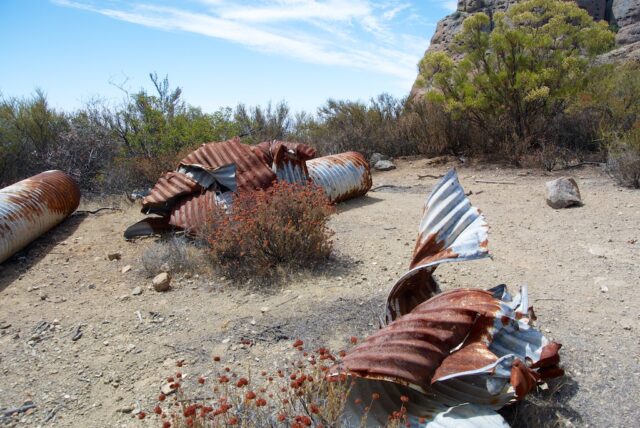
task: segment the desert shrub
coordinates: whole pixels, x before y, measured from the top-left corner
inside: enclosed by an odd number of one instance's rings
[[[618,182],[624,186],[636,188],[640,188],[640,121],[637,121],[636,128],[615,139],[609,143],[607,166],[607,170]]]
[[[328,219],[333,210],[322,190],[312,185],[291,184],[284,182],[276,182],[270,189],[241,192],[236,195],[232,206],[228,212],[221,209],[214,213],[209,224],[201,232],[211,248],[211,255],[217,268],[226,276],[238,281],[252,279],[259,283],[265,283],[280,276],[289,269],[309,268],[327,259],[332,251],[331,233],[327,226]]]
[[[444,106],[446,110],[472,123],[476,133],[484,135],[486,152],[495,151],[518,165],[525,154],[545,149],[544,145],[557,144],[556,129],[548,124],[567,109],[571,97],[583,88],[597,55],[613,46],[614,36],[604,22],[597,23],[574,3],[555,0],[530,0],[513,4],[505,13],[497,13],[490,17],[483,13],[473,15],[464,21],[463,29],[456,37],[456,49],[465,57],[458,62],[444,52],[428,52],[420,63],[419,83],[428,89],[427,98]],[[575,140],[579,135],[570,137]]]
[[[622,185],[633,187],[640,187],[640,103],[640,61],[618,64],[606,64],[593,69],[589,77],[587,88],[576,96],[572,106],[574,110],[588,111],[593,112],[594,122],[597,126],[597,131],[600,139],[608,151],[607,168],[610,174]]]
[[[375,152],[379,152],[393,156],[417,154],[417,147],[407,138],[400,124],[400,119],[404,111],[405,99],[399,99],[386,94],[382,94],[372,99],[368,103],[331,99],[318,109],[318,118],[311,135],[316,147],[320,153],[327,154],[355,150],[363,153],[368,156]]]

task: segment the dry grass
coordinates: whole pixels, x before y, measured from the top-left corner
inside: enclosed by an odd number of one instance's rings
[[[181,272],[198,273],[210,273],[209,263],[206,250],[202,248],[195,242],[183,236],[170,235],[155,242],[142,253],[142,263],[144,268],[150,276],[154,276],[162,272],[168,272],[177,273]]]

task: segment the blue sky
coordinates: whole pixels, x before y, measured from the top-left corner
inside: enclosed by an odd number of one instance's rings
[[[329,98],[364,100],[383,92],[401,96],[408,93],[417,72],[416,64],[428,46],[437,21],[455,9],[455,0],[351,0],[256,0],[252,1],[198,0],[169,1],[135,0],[0,0],[0,92],[5,96],[28,96],[38,87],[46,92],[51,105],[71,111],[97,95],[115,104],[124,97],[118,86],[134,91],[142,87],[150,89],[149,72],[156,72],[161,76],[168,75],[171,85],[182,87],[185,100],[208,111],[242,102],[249,105],[286,100],[293,109],[313,111]]]

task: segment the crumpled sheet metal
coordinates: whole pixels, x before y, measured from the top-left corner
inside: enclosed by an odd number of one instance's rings
[[[359,152],[347,152],[309,160],[306,164],[310,179],[317,185],[324,190],[331,202],[338,203],[356,197],[365,195],[372,186],[372,181],[370,167],[366,159]]]
[[[413,428],[421,428],[425,427],[434,428],[503,428],[508,427],[502,416],[487,407],[468,403],[455,406],[445,405],[433,396],[423,394],[403,385],[382,380],[374,380],[357,378],[353,380],[341,422],[341,426],[375,428],[387,425],[389,416],[400,409],[403,404],[407,411],[407,420]],[[362,416],[365,412],[364,407],[370,405],[366,420],[362,424]],[[407,403],[402,403],[400,399],[402,395],[409,399]],[[373,393],[380,395],[377,400],[373,401],[371,399]],[[356,398],[361,398],[361,402],[356,404]]]
[[[0,264],[16,252],[72,214],[78,207],[80,200],[80,190],[76,182],[68,175],[61,171],[54,170],[41,173],[4,188],[0,190]]]
[[[442,293],[430,283],[434,267],[445,261],[469,260],[487,256],[486,224],[479,212],[470,206],[454,173],[450,172],[436,187],[427,200],[411,268],[420,274],[409,276],[414,282],[408,292],[429,289],[420,296],[432,296],[410,308],[409,313],[402,313],[402,306],[387,325],[347,353],[333,373],[346,375],[367,392],[382,386],[387,396],[381,402],[397,403],[381,407],[381,419],[397,411],[400,391],[411,390],[416,402],[436,408],[440,405],[452,412],[458,412],[454,419],[462,426],[461,418],[468,422],[463,413],[471,409],[488,418],[478,422],[478,426],[504,426],[504,420],[493,418],[494,411],[524,396],[545,379],[562,375],[559,352],[561,345],[550,341],[532,325],[534,320],[526,286],[513,298],[507,291],[506,286],[500,285],[489,290],[457,289]],[[430,411],[424,408],[407,409],[411,426],[439,426],[445,413]],[[354,409],[347,413],[344,418],[357,417]],[[356,397],[352,391],[351,398],[368,399],[366,394]],[[426,419],[426,425],[415,422],[421,417]]]
[[[272,170],[276,175],[278,180],[293,183],[303,184],[309,180],[306,162],[315,157],[316,151],[311,147],[304,144],[274,140],[261,143],[251,149],[263,160],[261,161],[270,166]]]
[[[409,313],[416,306],[439,292],[439,287],[432,275],[437,266],[442,263],[480,259],[489,256],[487,235],[488,227],[483,215],[474,207],[466,196],[455,171],[451,169],[435,187],[426,200],[409,271],[404,274],[396,283],[389,294],[386,307],[385,322],[389,323],[399,316]]]
[[[232,202],[232,192],[269,188],[276,179],[300,183],[309,181],[305,162],[315,155],[315,150],[305,144],[280,141],[265,142],[255,146],[243,145],[238,137],[224,142],[205,144],[181,160],[176,170],[165,173],[157,182],[151,191],[143,200],[142,212],[146,214],[159,214],[161,218],[150,217],[131,226],[125,232],[125,238],[129,239],[179,228],[191,233],[196,233],[213,212],[217,202],[227,208]]]
[[[263,189],[269,187],[276,177],[275,173],[254,153],[250,146],[241,143],[239,138],[235,138],[224,142],[211,143],[205,144],[180,161],[180,166],[194,166],[211,171],[232,164],[236,164],[236,185],[238,190],[248,190]]]

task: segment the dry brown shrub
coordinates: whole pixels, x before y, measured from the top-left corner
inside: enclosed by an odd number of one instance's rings
[[[331,232],[327,226],[330,214],[334,212],[322,189],[310,184],[305,185],[276,182],[270,189],[236,193],[231,209],[227,211],[219,209],[212,215],[210,223],[204,228],[203,237],[209,245],[211,255],[222,274],[236,281],[252,280],[258,283],[267,283],[291,269],[297,270],[311,268],[328,259],[332,250]]]

